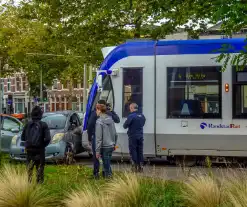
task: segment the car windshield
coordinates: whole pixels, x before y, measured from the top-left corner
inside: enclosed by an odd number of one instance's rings
[[[61,114],[53,114],[46,116],[42,118],[42,121],[46,122],[50,130],[51,129],[64,129],[65,127],[67,117],[65,115]]]
[[[84,118],[84,114],[82,113],[78,113],[78,114],[80,118]]]

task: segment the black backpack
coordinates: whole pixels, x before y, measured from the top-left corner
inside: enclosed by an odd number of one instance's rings
[[[26,143],[26,147],[29,148],[41,148],[43,144],[42,139],[42,125],[40,121],[31,121],[28,127],[26,137],[27,135]]]

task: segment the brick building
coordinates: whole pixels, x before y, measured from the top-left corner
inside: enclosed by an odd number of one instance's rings
[[[82,111],[83,109],[83,81],[80,82],[74,81],[72,86],[73,90],[71,91],[69,90],[68,85],[69,84],[63,84],[58,80],[54,80],[54,83],[50,90],[48,90],[48,98],[49,104],[48,108],[49,111],[66,110],[71,108],[73,110]],[[68,100],[71,99],[72,103]],[[86,89],[87,91],[87,95],[88,93],[88,89]],[[68,104],[72,104],[71,106]],[[85,101],[87,101],[86,98]]]
[[[1,90],[3,93],[3,102],[2,104],[3,110],[7,112],[8,106],[8,105],[12,107],[13,110],[12,113],[26,113],[24,112],[28,110],[28,105],[30,102],[28,92],[29,87],[28,84],[26,75],[24,73],[20,72],[21,73],[16,73],[12,76],[11,77],[1,78]],[[7,100],[12,100],[10,101]]]
[[[26,113],[30,112],[31,108],[36,104],[34,98],[29,96],[29,87],[27,78],[24,72],[19,72],[21,73],[16,73],[10,77],[1,78],[0,80],[1,86],[1,90],[3,94],[3,100],[2,104],[3,108],[3,112],[12,113]],[[47,90],[47,94],[48,102],[44,103],[46,111],[51,111],[66,110],[72,108],[73,110],[82,111],[83,107],[83,81],[79,82],[75,81],[73,83],[72,90],[69,90],[67,84],[63,84],[58,80],[54,80],[54,85]],[[86,89],[88,94],[89,89]],[[69,103],[73,104],[70,107]],[[71,99],[72,103],[68,100]],[[10,108],[12,109],[10,112]]]

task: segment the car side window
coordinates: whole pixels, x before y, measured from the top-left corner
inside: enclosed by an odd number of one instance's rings
[[[9,131],[11,131],[13,129],[20,129],[20,124],[14,120],[8,117],[3,117],[3,119],[2,130]]]
[[[82,122],[81,124],[81,120],[78,114],[75,114],[76,119],[79,127],[80,125],[81,127]]]

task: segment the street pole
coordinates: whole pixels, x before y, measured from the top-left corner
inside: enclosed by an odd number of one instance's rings
[[[86,64],[84,64],[84,68],[83,81],[83,113],[87,112],[86,111],[87,101],[87,71]]]
[[[93,80],[92,75],[93,67],[94,66],[90,65],[89,76],[89,85],[88,89],[90,90],[90,89],[92,85],[92,78]]]
[[[43,99],[43,91],[42,88],[43,90],[42,84],[43,86],[42,81],[42,69],[41,67],[40,74],[40,103],[42,103]]]
[[[0,96],[0,114],[2,114],[2,107],[3,109],[2,104],[3,94],[3,90],[2,85],[3,87],[2,80],[1,74],[2,76],[1,72],[2,74],[2,59],[0,56],[0,80],[1,84],[0,82],[1,86],[0,84],[1,89]]]
[[[2,99],[3,95],[2,90],[3,92],[2,87],[2,76],[1,78],[2,73],[1,75],[2,69],[2,57],[0,57],[0,75],[1,85],[1,89],[0,104],[0,112],[2,115]],[[1,133],[3,118],[3,116],[1,116],[0,119],[0,136],[2,136],[2,131]],[[2,139],[0,139],[0,154],[2,151]]]

